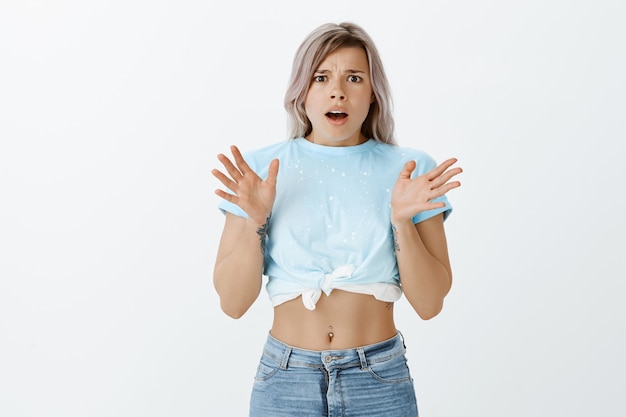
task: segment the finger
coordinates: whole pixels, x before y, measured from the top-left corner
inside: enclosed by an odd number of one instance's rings
[[[461,182],[459,181],[455,181],[446,184],[442,187],[443,189],[443,194],[445,194],[449,191],[453,189],[457,188],[461,186]]]
[[[268,184],[274,187],[276,186],[277,177],[279,168],[279,159],[275,159],[270,162],[270,164],[268,170],[268,175],[266,181]]]
[[[438,209],[443,208],[447,205],[443,202],[430,202],[426,204],[428,206],[427,210]]]
[[[228,173],[235,182],[236,182],[243,176],[241,172],[235,166],[228,157],[223,154],[218,154],[217,158],[222,164]]]
[[[451,158],[446,160],[436,167],[427,173],[427,179],[432,180],[440,176],[450,167],[455,163],[457,162],[457,158]]]
[[[437,202],[429,201],[424,203],[424,204],[420,206],[420,211],[425,211],[439,209],[446,207],[446,204],[443,202]]]
[[[399,179],[410,179],[411,177],[412,172],[415,170],[416,166],[416,162],[412,160],[406,163],[403,168],[399,175]]]
[[[252,170],[247,163],[243,157],[237,146],[233,145],[231,147],[231,151],[233,155],[233,157],[237,166],[243,175],[244,175],[249,172],[252,172]]]
[[[232,194],[231,194],[219,189],[216,189],[215,192],[216,195],[225,200],[234,204],[238,204],[238,197]]]
[[[439,177],[432,180],[432,187],[433,189],[439,187],[444,184],[448,182],[455,176],[463,172],[462,168],[458,167],[453,169],[452,169],[445,172],[440,176]]]
[[[461,186],[461,184],[459,181],[455,181],[443,185],[439,187],[432,190],[433,192],[431,199],[437,198],[444,195],[451,190],[457,188]]]
[[[214,168],[211,172],[213,176],[217,178],[223,185],[229,189],[234,190],[236,189],[237,185],[237,183],[220,171]]]

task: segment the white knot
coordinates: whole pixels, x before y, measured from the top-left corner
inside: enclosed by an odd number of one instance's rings
[[[314,310],[317,302],[321,296],[322,291],[328,295],[332,292],[334,280],[340,278],[350,278],[356,269],[351,263],[337,268],[330,273],[325,275],[322,285],[319,289],[310,289],[302,293],[302,300],[305,306],[309,310]]]
[[[340,278],[347,278],[351,277],[355,270],[355,266],[349,264],[338,267],[329,274],[326,274],[323,282],[321,288],[328,296],[332,290],[332,285],[334,280]]]

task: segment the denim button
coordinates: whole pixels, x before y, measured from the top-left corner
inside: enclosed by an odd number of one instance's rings
[[[327,362],[327,363],[332,361],[332,357],[330,356],[325,356],[324,361]]]

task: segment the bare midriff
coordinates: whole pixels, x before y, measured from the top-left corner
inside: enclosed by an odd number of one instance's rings
[[[300,297],[284,303],[274,308],[274,317],[271,333],[273,337],[290,346],[311,350],[322,350],[345,349],[364,346],[386,340],[396,335],[397,331],[395,327],[393,315],[393,303],[380,301],[369,295],[354,293],[338,290],[333,290],[330,296],[322,295],[316,305],[315,311],[306,309]]]

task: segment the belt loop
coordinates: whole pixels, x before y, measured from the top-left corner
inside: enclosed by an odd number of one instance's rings
[[[292,347],[288,346],[286,346],[286,348],[284,352],[283,357],[280,364],[280,369],[286,370],[288,365],[289,358],[292,351]]]
[[[367,362],[366,358],[365,353],[362,347],[360,347],[356,349],[359,356],[361,367],[362,370],[364,370],[368,368]]]

